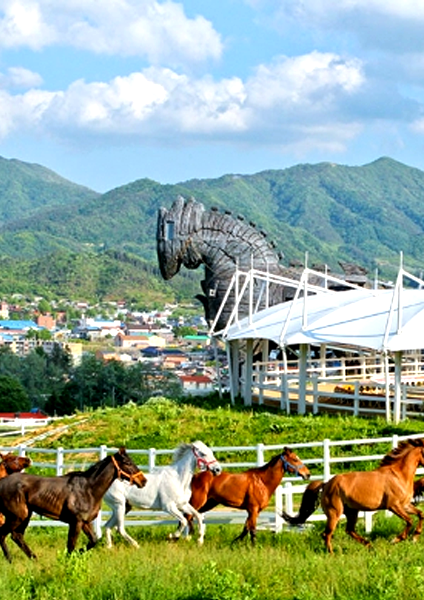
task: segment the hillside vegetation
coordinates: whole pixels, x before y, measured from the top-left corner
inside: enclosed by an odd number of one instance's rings
[[[131,449],[147,449],[151,447],[172,449],[180,443],[200,439],[210,446],[247,446],[262,443],[269,445],[285,445],[318,441],[327,438],[334,440],[344,440],[389,437],[395,434],[403,435],[424,432],[422,423],[418,420],[404,421],[397,425],[389,424],[381,418],[369,419],[349,417],[342,415],[287,415],[258,408],[252,409],[241,406],[230,406],[227,400],[212,396],[207,399],[173,401],[165,398],[152,398],[143,405],[127,404],[118,408],[103,408],[58,420],[36,434],[49,433],[45,438],[33,445],[37,447],[89,448],[101,445],[116,446],[123,445]],[[17,444],[25,443],[34,437],[34,433],[29,433],[13,441]]]
[[[140,293],[149,296],[149,290],[156,287],[171,301],[181,292],[192,299],[194,286],[200,280],[201,272],[190,275],[193,286],[187,286],[180,274],[165,285],[157,272],[156,241],[157,210],[161,206],[170,207],[178,195],[195,198],[209,208],[213,206],[239,214],[266,231],[285,257],[283,262],[302,261],[307,251],[310,265],[327,263],[334,272],[340,272],[339,261],[355,262],[367,268],[371,276],[378,267],[380,277],[393,278],[399,262],[399,252],[404,252],[406,268],[420,273],[424,251],[424,173],[386,157],[364,166],[352,167],[323,163],[315,165],[300,165],[282,170],[265,171],[254,175],[229,174],[214,180],[192,180],[175,185],[163,185],[148,179],[141,179],[100,195],[70,183],[42,168],[2,159],[0,169],[9,169],[9,179],[14,185],[0,187],[0,250],[5,265],[0,290],[3,294],[14,286],[73,297],[77,294],[88,299],[112,294],[121,297],[129,292],[124,280],[132,280]],[[65,278],[56,276],[64,262],[71,265]],[[152,276],[146,278],[142,265]],[[47,261],[51,268],[43,269]]]

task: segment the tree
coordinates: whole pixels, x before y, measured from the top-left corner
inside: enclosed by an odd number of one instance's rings
[[[16,378],[6,375],[0,375],[0,412],[12,412],[14,413],[24,411],[28,411],[30,408],[30,401],[26,392],[22,384]]]

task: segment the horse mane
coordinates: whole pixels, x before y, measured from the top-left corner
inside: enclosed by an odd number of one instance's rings
[[[407,453],[412,449],[418,447],[424,448],[424,439],[409,439],[400,442],[396,448],[395,448],[381,460],[380,466],[385,466],[392,465],[400,460]]]
[[[87,470],[83,471],[73,471],[66,474],[65,477],[71,478],[83,476],[88,478],[102,471],[107,465],[111,461],[111,457],[109,455],[103,459],[90,466]]]
[[[192,450],[192,444],[188,443],[181,443],[175,450],[173,454],[173,462],[177,462],[178,461],[190,450]]]

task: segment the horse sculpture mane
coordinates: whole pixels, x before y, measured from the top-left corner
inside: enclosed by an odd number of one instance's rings
[[[409,451],[413,447],[424,447],[424,439],[410,439],[399,442],[398,446],[395,448],[382,459],[379,466],[388,466],[392,465],[402,459]]]

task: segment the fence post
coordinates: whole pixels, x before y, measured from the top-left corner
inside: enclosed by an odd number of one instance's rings
[[[328,439],[324,439],[323,442],[323,459],[324,463],[323,465],[324,477],[324,481],[328,481],[331,477],[330,453],[330,440]]]
[[[354,416],[358,416],[359,415],[359,411],[360,397],[359,399],[360,393],[360,383],[359,381],[355,381],[354,386],[354,397],[353,408],[354,408],[353,412]]]
[[[316,374],[313,374],[311,378],[312,379],[313,391],[313,415],[318,414],[319,410],[318,402],[319,396],[318,382],[318,378]]]
[[[393,434],[392,439],[392,448],[396,448],[398,446],[399,442],[399,438],[397,434]]]
[[[257,466],[259,467],[265,464],[264,455],[264,444],[262,443],[258,443],[257,446],[257,457],[256,462],[257,460]]]
[[[284,499],[285,509],[288,514],[293,514],[293,502],[292,483],[290,482],[285,482],[284,485]]]
[[[401,387],[401,420],[405,420],[407,415],[407,384],[402,384]]]
[[[19,449],[18,453],[20,457],[22,457],[26,456],[26,446],[24,445],[19,445]]]
[[[62,476],[63,474],[64,454],[63,447],[59,447],[58,449],[57,447],[56,458],[56,476]]]
[[[260,369],[256,372],[258,372],[258,388],[259,396],[258,401],[259,405],[263,405],[263,398],[264,392],[263,388],[264,382],[264,373],[262,369]]]
[[[94,521],[94,529],[95,533],[98,538],[101,538],[102,534],[102,509],[101,506],[98,515]],[[101,445],[99,451],[99,456],[100,460],[103,460],[107,455],[107,446],[103,445]]]
[[[149,448],[148,461],[148,466],[149,472],[152,472],[155,467],[156,453],[156,449],[154,448]]]
[[[283,521],[282,515],[283,507],[282,496],[283,498],[282,491],[282,486],[280,485],[276,487],[275,496],[275,533],[280,533],[283,528]]]

